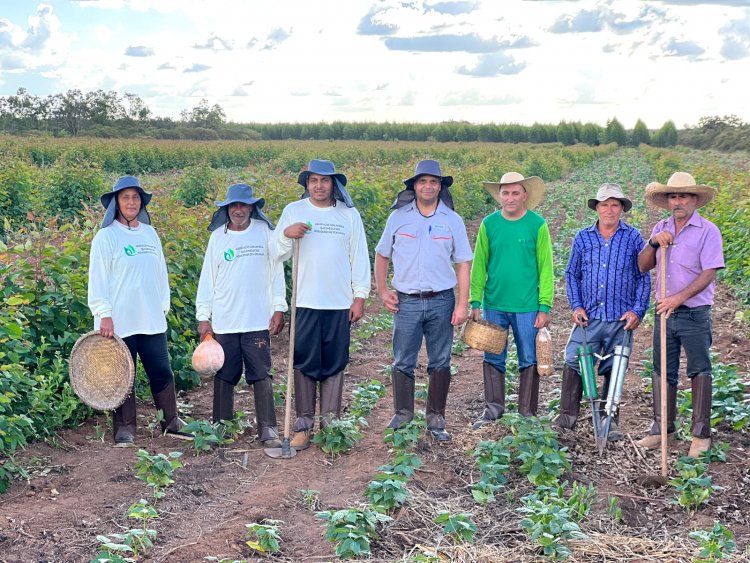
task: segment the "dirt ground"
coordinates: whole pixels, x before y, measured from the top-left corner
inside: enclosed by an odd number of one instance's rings
[[[391,362],[389,333],[379,333],[352,356],[345,383],[344,404],[348,406],[354,386],[374,378],[388,385],[388,395],[378,403],[368,420],[363,439],[349,454],[333,460],[314,446],[288,461],[266,458],[251,429],[234,444],[197,457],[188,443],[149,433],[147,426],[154,416],[153,406],[139,402],[138,447],[154,452],[184,451],[183,467],[175,472],[176,482],[156,504],[160,517],[150,526],[159,532],[155,547],[142,561],[167,562],[201,561],[206,557],[255,560],[253,552],[244,544],[245,525],[268,517],[282,521],[282,551],[272,561],[336,561],[332,545],[323,538],[324,524],[302,500],[300,489],[319,491],[319,509],[344,508],[362,501],[364,488],[390,456],[381,434],[393,413],[389,379],[380,372]],[[650,347],[651,327],[638,330],[622,405],[621,429],[627,434],[623,441],[609,445],[603,457],[597,456],[585,405],[577,430],[560,434],[560,442],[569,449],[574,470],[566,479],[595,484],[601,497],[585,531],[622,543],[648,538],[663,548],[669,541],[673,551],[642,550],[631,557],[589,556],[574,547],[574,561],[689,561],[697,546],[686,538],[692,528],[710,528],[716,518],[735,532],[739,553],[750,543],[750,492],[749,435],[720,427],[714,439],[731,444],[727,463],[713,463],[709,469],[715,483],[725,489],[714,494],[708,504],[694,515],[670,502],[675,489],[647,489],[638,484],[641,476],[659,473],[659,453],[639,451],[634,444],[648,426],[652,417],[650,397],[639,374],[644,351]],[[103,440],[97,439],[97,426],[105,429],[105,418],[100,415],[46,443],[34,443],[18,456],[21,463],[33,469],[28,481],[14,483],[0,498],[0,562],[89,562],[99,544],[95,537],[136,527],[123,516],[128,506],[142,498],[150,499],[150,489],[134,476],[135,449],[113,449],[108,428]],[[438,446],[425,437],[416,449],[424,464],[408,484],[413,496],[373,549],[373,560],[394,561],[413,551],[416,545],[448,545],[436,526],[426,526],[424,512],[450,504],[472,512],[479,528],[476,549],[493,546],[515,555],[488,557],[487,561],[542,560],[518,524],[519,516],[504,502],[482,507],[473,505],[468,487],[478,476],[468,452],[482,439],[498,438],[508,432],[502,425],[492,425],[474,433],[469,427],[483,409],[481,353],[470,349],[453,359],[458,371],[452,382],[447,411],[448,428],[453,436],[452,444]],[[736,304],[727,290],[720,288],[714,314],[715,346],[723,363],[737,363],[742,373],[750,371],[748,328],[735,318]],[[563,285],[559,279],[552,325],[558,374],[541,379],[540,414],[544,414],[549,401],[559,396],[562,351],[570,328]],[[200,387],[180,396],[180,401],[192,405],[192,418],[211,419],[212,387],[206,380]],[[287,335],[273,338],[274,365],[279,373],[286,373]],[[618,497],[624,521],[615,526],[607,516],[608,496]],[[252,413],[252,393],[240,386],[235,407]],[[532,489],[526,479],[517,477],[508,484],[516,499]],[[670,466],[687,451],[690,443],[680,442],[670,456]],[[424,356],[418,369],[418,382],[425,382]],[[368,306],[368,316],[380,312],[377,300]],[[283,410],[277,409],[278,422],[283,425]]]

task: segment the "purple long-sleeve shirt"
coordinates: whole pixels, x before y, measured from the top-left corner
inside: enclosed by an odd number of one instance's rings
[[[715,225],[696,212],[691,215],[686,224],[674,238],[674,244],[667,249],[667,296],[674,295],[687,287],[704,271],[710,269],[720,269],[725,266],[721,233]],[[685,301],[683,306],[694,307],[713,304],[715,282],[711,282],[705,289]],[[675,223],[673,217],[657,222],[652,232],[652,237],[665,230],[675,235]],[[661,298],[661,252],[657,250],[656,298]]]

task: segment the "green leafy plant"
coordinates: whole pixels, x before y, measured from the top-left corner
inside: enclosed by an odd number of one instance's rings
[[[148,553],[153,546],[157,535],[157,530],[136,528],[123,533],[112,533],[107,536],[99,535],[96,538],[101,544],[98,552],[92,560],[92,563],[109,562],[113,563],[121,561],[128,562],[139,560],[141,555]],[[132,554],[132,557],[126,557],[125,554]]]
[[[175,191],[175,196],[187,207],[192,207],[204,203],[210,198],[218,194],[219,189],[220,179],[216,171],[209,164],[198,164],[184,169],[182,176]]]
[[[303,504],[308,510],[315,511],[319,510],[320,506],[320,491],[312,489],[300,489],[299,491]]]
[[[356,442],[362,439],[363,435],[359,428],[360,425],[367,425],[364,419],[359,420],[349,419],[334,419],[324,428],[313,437],[312,442],[319,445],[322,451],[335,457],[352,449]]]
[[[183,467],[179,459],[183,454],[180,452],[170,452],[168,455],[162,454],[149,455],[146,450],[141,449],[136,453],[138,460],[134,467],[136,471],[136,476],[153,488],[153,495],[155,499],[159,499],[163,497],[165,493],[162,489],[174,483],[174,481],[172,477],[175,469]]]
[[[392,521],[392,518],[366,505],[358,507],[352,507],[337,511],[324,511],[316,513],[316,516],[327,521],[325,538],[335,544],[335,554],[343,559],[349,559],[370,554],[371,542],[378,537],[378,525]]]
[[[689,537],[699,543],[700,549],[694,561],[696,563],[713,563],[729,556],[736,551],[736,544],[734,540],[734,533],[716,520],[711,530],[698,530],[690,533]]]
[[[424,430],[426,423],[423,414],[416,414],[413,420],[397,429],[387,428],[384,432],[383,441],[397,451],[411,449],[416,446]]]
[[[379,400],[385,396],[386,392],[385,386],[379,380],[372,380],[366,384],[358,385],[352,392],[352,403],[349,412],[349,416],[355,418],[362,418],[370,415],[372,410]]]
[[[410,478],[421,465],[422,461],[415,453],[403,451],[397,451],[397,452],[390,464],[384,465],[378,468],[379,471],[388,472],[408,478]]]
[[[260,523],[256,523],[246,524],[247,531],[246,536],[249,540],[244,543],[257,552],[262,554],[271,553],[277,553],[280,549],[281,536],[278,528],[283,522],[279,520],[269,519],[265,519]]]
[[[226,431],[222,423],[211,423],[205,420],[193,420],[187,424],[181,431],[194,434],[192,443],[198,457],[201,452],[211,451],[212,447],[224,444]]]
[[[226,420],[220,421],[224,428],[224,443],[231,443],[247,429],[253,426],[244,411],[236,411],[232,420]]]
[[[372,505],[382,507],[387,510],[391,510],[400,507],[408,498],[410,494],[406,488],[405,477],[388,472],[384,472],[376,475],[374,479],[369,483],[364,494],[370,501]]]
[[[615,523],[619,523],[623,521],[622,510],[619,504],[619,498],[615,496],[608,496],[608,513],[610,517],[612,517]]]
[[[455,541],[469,543],[473,543],[475,534],[477,530],[476,526],[471,519],[471,515],[467,513],[453,514],[446,510],[440,510],[434,520],[435,523],[443,526],[443,530],[448,536],[452,537]]]
[[[529,534],[531,539],[538,542],[542,548],[544,555],[556,559],[565,559],[571,555],[571,551],[564,542],[570,539],[584,539],[588,538],[580,530],[578,525],[571,516],[573,509],[550,503],[533,495],[521,498],[523,505],[516,510],[526,516],[521,521],[521,525]]]
[[[682,456],[677,462],[675,467],[680,475],[670,480],[669,484],[675,488],[679,494],[675,501],[676,503],[690,511],[695,511],[702,505],[707,502],[713,492],[721,488],[712,484],[712,477],[706,473],[708,465],[701,460],[692,458],[687,456]]]

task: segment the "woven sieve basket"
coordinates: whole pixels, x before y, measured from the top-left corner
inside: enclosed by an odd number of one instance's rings
[[[99,331],[92,331],[81,336],[74,345],[69,362],[69,374],[73,390],[84,403],[97,410],[104,411],[116,409],[123,403],[132,390],[135,374],[134,364],[128,347],[120,337],[106,338],[100,335]]]
[[[462,333],[462,340],[469,346],[478,350],[495,354],[502,353],[506,345],[508,332],[500,326],[485,320],[473,320],[470,318],[464,326]]]

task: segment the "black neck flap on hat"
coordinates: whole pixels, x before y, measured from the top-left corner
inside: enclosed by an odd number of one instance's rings
[[[105,214],[100,228],[105,228],[117,219],[118,210],[116,197],[112,197],[105,211]],[[150,216],[145,205],[141,204],[141,207],[135,219],[140,223],[151,225]]]
[[[207,229],[211,232],[222,226],[228,226],[230,221],[228,213],[228,209],[229,205],[225,205],[216,210],[213,214],[212,219]],[[250,217],[265,222],[271,230],[275,230],[275,226],[271,220],[255,205]]]
[[[415,192],[413,188],[406,188],[399,193],[396,199],[390,208],[396,210],[414,201],[416,196]],[[454,210],[454,205],[451,193],[448,188],[442,187],[439,193],[439,199],[452,210]]]

